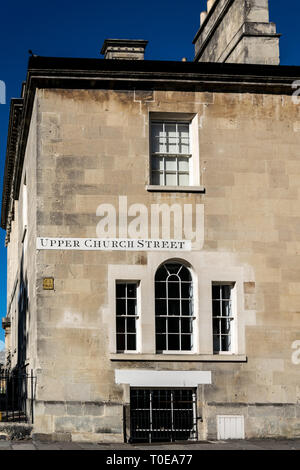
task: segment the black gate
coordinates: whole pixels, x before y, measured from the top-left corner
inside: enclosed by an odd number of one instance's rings
[[[171,442],[183,440],[197,440],[196,398],[196,391],[193,389],[131,389],[130,398],[130,414],[131,442]]]
[[[29,422],[33,423],[34,416],[33,415],[33,409],[35,390],[35,378],[32,371],[29,375],[22,369],[18,369],[13,371],[1,370],[0,373],[0,422]]]

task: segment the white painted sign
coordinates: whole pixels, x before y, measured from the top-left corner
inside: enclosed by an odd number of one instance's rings
[[[119,370],[118,368],[115,372],[115,380],[116,384],[129,384],[130,386],[143,387],[196,387],[200,384],[211,384],[211,371],[164,371],[153,371],[140,369],[140,370],[125,369]]]
[[[39,250],[71,250],[114,251],[118,250],[123,251],[191,251],[191,240],[175,240],[153,239],[129,239],[107,238],[60,238],[38,237],[36,247]]]

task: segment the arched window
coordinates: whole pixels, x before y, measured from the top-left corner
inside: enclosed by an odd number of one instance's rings
[[[191,272],[186,266],[177,262],[167,262],[158,269],[155,276],[155,313],[156,335],[156,352],[169,351],[191,351],[193,346],[192,342],[193,326],[193,288]]]

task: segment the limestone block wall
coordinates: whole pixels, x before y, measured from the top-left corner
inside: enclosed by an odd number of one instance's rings
[[[239,407],[239,413],[245,413],[247,435],[298,435],[299,367],[292,362],[292,342],[300,338],[299,303],[300,299],[299,242],[299,182],[300,109],[288,96],[162,91],[148,92],[93,90],[38,90],[37,95],[37,236],[74,237],[96,237],[97,207],[102,203],[118,204],[119,195],[127,195],[129,204],[136,203],[203,203],[205,211],[204,225],[205,237],[202,253],[192,252],[194,259],[199,261],[201,253],[215,255],[224,271],[231,266],[233,257],[237,266],[248,267],[251,274],[243,279],[244,287],[242,297],[246,361],[206,362],[198,356],[195,362],[180,358],[156,362],[154,358],[138,363],[138,367],[153,370],[212,370],[212,385],[204,385],[201,401],[205,411],[201,434],[213,436],[216,431],[216,414],[222,406],[231,413]],[[35,412],[35,432],[98,434],[104,435],[122,435],[122,406],[129,402],[124,387],[115,383],[114,372],[116,368],[137,368],[135,360],[117,362],[110,347],[111,328],[107,315],[114,319],[113,300],[109,298],[109,266],[149,266],[150,255],[146,252],[101,252],[40,250],[36,256],[36,297],[37,301],[36,344],[37,402]],[[176,193],[151,193],[146,190],[149,179],[149,112],[198,114],[200,183],[206,188],[206,194]],[[54,277],[55,291],[43,291],[41,280],[46,275]],[[164,259],[175,257],[173,253],[164,253]]]

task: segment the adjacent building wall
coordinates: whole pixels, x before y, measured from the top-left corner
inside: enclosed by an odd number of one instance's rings
[[[269,22],[269,11],[268,0],[216,0],[214,1],[208,1],[208,11],[201,15],[201,26],[194,39],[195,49],[195,61],[202,62],[220,62],[235,63],[279,65],[279,36],[276,32],[276,25]]]
[[[35,345],[36,341],[36,290],[35,286],[36,282],[36,187],[37,180],[36,161],[37,128],[36,123],[36,105],[34,105],[32,115],[20,186],[19,197],[14,204],[14,218],[11,228],[10,238],[7,248],[7,288],[8,310],[7,316],[11,323],[10,331],[6,340],[6,347],[10,352],[10,368],[26,366],[27,372],[36,367],[35,359],[36,355]]]

